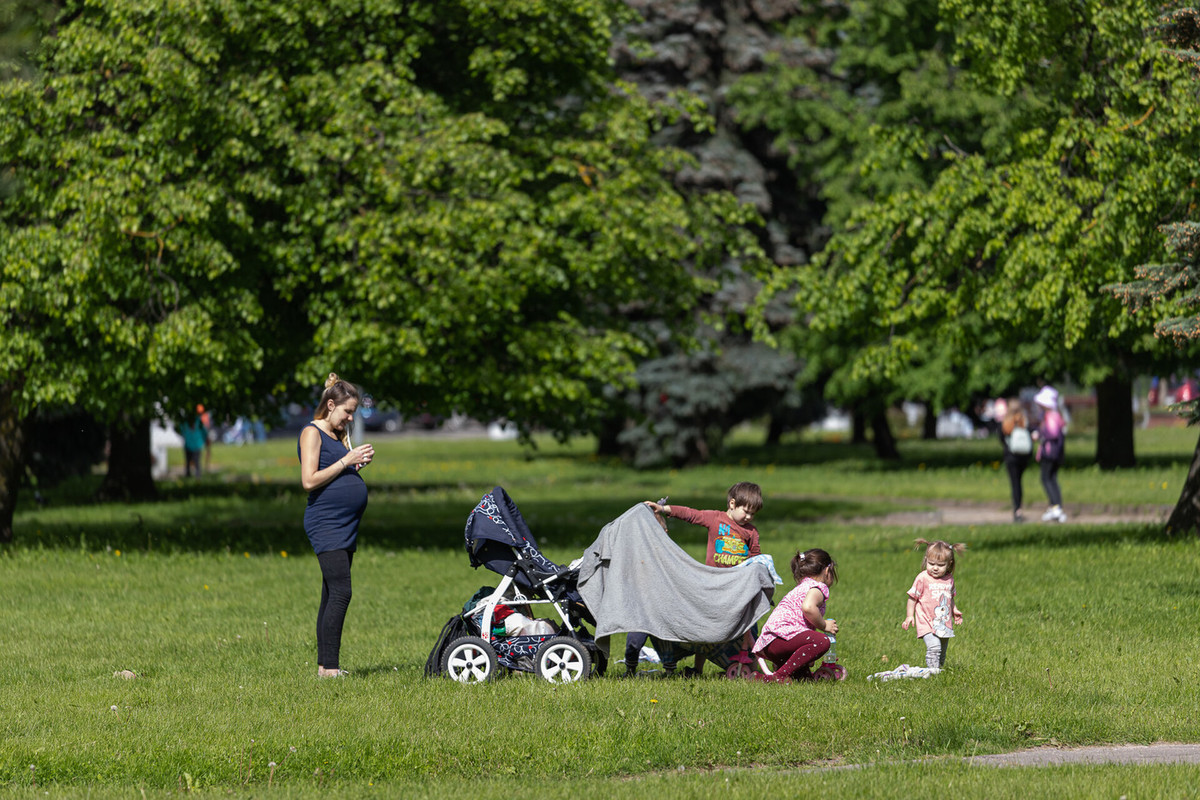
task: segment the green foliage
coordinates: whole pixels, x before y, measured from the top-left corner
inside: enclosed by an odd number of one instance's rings
[[[651,145],[653,130],[675,117],[613,81],[607,55],[611,26],[627,12],[612,0],[313,3],[288,0],[151,4],[81,2],[58,21],[42,52],[40,78],[9,81],[0,90],[0,154],[13,168],[18,190],[3,206],[1,315],[15,335],[0,359],[0,376],[21,376],[23,405],[78,402],[106,420],[124,413],[146,416],[164,393],[179,408],[201,397],[214,408],[244,410],[267,394],[315,384],[331,368],[407,410],[423,407],[513,418],[568,430],[581,427],[600,406],[590,387],[626,381],[653,339],[639,318],[680,318],[735,256],[755,257],[758,247],[742,227],[753,215],[727,195],[686,196],[669,179],[683,154]]]
[[[910,0],[846,0],[837,3],[805,4],[781,33],[811,54],[808,58],[773,57],[766,70],[740,79],[729,94],[741,125],[762,126],[776,134],[776,147],[786,155],[802,189],[816,191],[825,206],[824,222],[837,229],[864,203],[927,186],[942,168],[945,154],[987,148],[1001,151],[1009,142],[1008,132],[1029,110],[1021,100],[1007,101],[967,81],[962,71],[949,61],[954,36],[941,23],[938,5]]]
[[[946,3],[944,29],[954,35],[952,60],[961,65],[963,84],[1017,99],[1029,113],[998,120],[1003,142],[981,135],[976,152],[944,152],[932,183],[883,196],[856,210],[815,260],[797,273],[798,297],[810,321],[810,331],[797,333],[799,348],[826,353],[835,395],[848,399],[879,391],[889,397],[912,396],[914,389],[962,403],[974,392],[1008,390],[1014,376],[1075,374],[1090,383],[1141,360],[1146,365],[1163,356],[1154,353],[1148,325],[1128,318],[1099,289],[1159,248],[1152,229],[1197,199],[1191,155],[1200,143],[1186,71],[1159,58],[1159,44],[1143,32],[1154,17],[1140,4],[1081,4],[1041,8],[1011,3],[997,11],[992,5],[956,0]],[[790,289],[786,275],[776,285]]]
[[[1183,346],[1200,337],[1200,317],[1193,311],[1200,303],[1197,282],[1200,272],[1197,255],[1200,244],[1200,227],[1193,219],[1186,220],[1163,226],[1167,246],[1175,260],[1163,263],[1147,263],[1135,269],[1135,280],[1114,283],[1106,287],[1119,297],[1135,312],[1149,310],[1159,312],[1155,332],[1157,336],[1169,337],[1176,346]],[[1200,44],[1200,27],[1196,24],[1200,11],[1193,7],[1183,6],[1169,9],[1159,17],[1156,30],[1169,48],[1167,57],[1173,57],[1185,65],[1194,79],[1196,62],[1195,50]],[[1179,209],[1189,218],[1194,216],[1196,205],[1194,200],[1180,204]],[[1190,105],[1181,104],[1180,113],[1195,114],[1196,106],[1194,99]]]

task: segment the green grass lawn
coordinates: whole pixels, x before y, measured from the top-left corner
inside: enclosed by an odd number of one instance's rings
[[[382,439],[367,477],[371,489],[342,651],[349,679],[319,682],[312,659],[319,572],[300,525],[304,504],[292,440],[215,450],[214,473],[197,482],[165,482],[161,502],[128,506],[90,504],[90,480],[50,493],[48,505],[19,507],[15,544],[0,551],[0,580],[7,608],[0,626],[7,657],[0,662],[0,788],[12,797],[160,795],[185,790],[224,796],[528,796],[696,797],[720,790],[733,798],[820,791],[857,797],[900,797],[925,789],[994,797],[1192,797],[1200,767],[1068,767],[1021,770],[962,766],[960,757],[1040,745],[1200,740],[1195,624],[1200,612],[1200,543],[1139,525],[938,528],[936,536],[970,544],[956,571],[964,622],[950,648],[947,672],[930,681],[869,684],[870,673],[924,659],[921,642],[901,628],[905,591],[921,564],[912,539],[934,531],[845,521],[943,500],[1007,505],[1007,485],[992,442],[904,443],[902,464],[878,465],[865,449],[799,440],[765,451],[747,433],[713,465],[690,471],[635,472],[590,456],[586,442],[563,447],[545,440],[532,455],[507,442]],[[462,523],[480,495],[496,484],[507,487],[551,558],[569,562],[611,520],[637,501],[669,494],[676,503],[713,508],[741,478],[762,483],[768,501],[758,520],[764,547],[782,567],[797,548],[825,547],[838,559],[841,578],[828,604],[840,626],[838,653],[851,676],[841,685],[773,686],[717,679],[628,681],[611,677],[556,688],[522,673],[476,688],[422,678],[423,663],[444,621],[495,574],[470,569],[462,544]],[[1176,498],[1196,443],[1194,430],[1155,429],[1138,433],[1142,466],[1114,474],[1092,469],[1088,438],[1077,436],[1062,481],[1067,502],[1120,508],[1170,505]],[[675,521],[671,534],[693,555],[703,558],[703,532]],[[1031,502],[1043,502],[1034,473],[1025,483]],[[112,677],[123,668],[140,674],[134,681]]]

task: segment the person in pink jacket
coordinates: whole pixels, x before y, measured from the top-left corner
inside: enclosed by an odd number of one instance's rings
[[[1066,423],[1059,409],[1059,393],[1052,387],[1048,385],[1041,388],[1034,399],[1035,404],[1043,411],[1043,416],[1034,436],[1038,443],[1035,456],[1040,466],[1041,482],[1047,496],[1049,507],[1042,517],[1043,521],[1066,522],[1067,516],[1062,508],[1062,496],[1058,481],[1058,472],[1064,460]]]

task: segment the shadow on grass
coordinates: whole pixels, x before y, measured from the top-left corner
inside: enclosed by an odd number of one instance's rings
[[[302,522],[307,495],[297,487],[277,485],[199,484],[164,487],[159,502],[106,508],[103,520],[93,519],[82,506],[65,523],[39,518],[35,512],[17,531],[16,547],[135,551],[264,553],[284,550],[298,554],[309,552]],[[374,484],[360,531],[361,546],[388,549],[460,550],[464,549],[463,529],[475,502],[455,502],[444,499],[445,485]],[[641,495],[617,493],[604,499],[548,500],[514,498],[540,547],[579,553],[598,536],[602,526],[646,498]],[[787,499],[772,503],[770,523],[811,520],[837,514],[860,514],[871,506],[851,501]],[[704,528],[675,520],[670,523],[670,536],[681,545],[703,547],[708,539]]]
[[[994,551],[1038,549],[1074,548],[1090,546],[1109,547],[1118,544],[1160,544],[1175,541],[1179,538],[1168,535],[1163,525],[1154,523],[1131,523],[1123,524],[1050,526],[1046,525],[1007,526],[995,529],[1000,535],[992,535],[970,542],[971,551]]]
[[[24,491],[15,547],[99,550],[206,552],[311,552],[302,525],[306,494],[297,483],[226,479],[218,475],[195,481],[177,479],[160,483],[158,502],[100,505],[93,500],[100,478],[96,475],[67,483],[47,493],[46,514],[42,515]],[[447,501],[446,495],[462,495],[463,485],[453,481],[372,483],[370,504],[362,526],[362,545],[387,549],[462,550],[462,528],[475,502]],[[812,466],[858,474],[900,473],[922,469],[966,467],[998,457],[998,441],[926,442],[911,440],[900,443],[904,459],[887,463],[876,458],[871,446],[809,441],[768,447],[749,444],[730,445],[714,459],[713,467],[752,465]],[[602,499],[560,499],[514,498],[543,548],[575,553],[594,540],[603,525],[647,497],[625,487]],[[774,497],[762,517],[762,524],[775,525],[841,517],[877,516],[889,512],[886,501],[848,498]],[[999,537],[993,546],[1020,547],[1102,541],[1106,537],[1129,536],[1130,527],[1100,529],[1032,530],[1015,537]],[[676,521],[671,524],[671,537],[685,547],[703,546],[706,536],[701,528]],[[1087,468],[1094,440],[1082,437],[1067,466]],[[597,466],[591,454],[554,454],[554,461],[578,461],[581,474]],[[1188,458],[1161,456],[1140,459],[1140,464],[1187,468]],[[1150,525],[1145,536],[1162,536],[1158,528]],[[533,450],[525,459],[537,461],[544,456]],[[639,474],[615,463],[610,469]]]

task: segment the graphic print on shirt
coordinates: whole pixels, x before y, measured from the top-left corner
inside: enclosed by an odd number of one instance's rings
[[[933,633],[940,638],[949,638],[954,636],[951,624],[951,597],[949,593],[945,593],[941,597],[939,602],[935,610],[933,618],[931,622]]]
[[[749,556],[749,549],[747,543],[733,533],[730,525],[722,522],[718,527],[716,539],[714,545],[714,564],[721,566],[733,566],[739,564]]]

